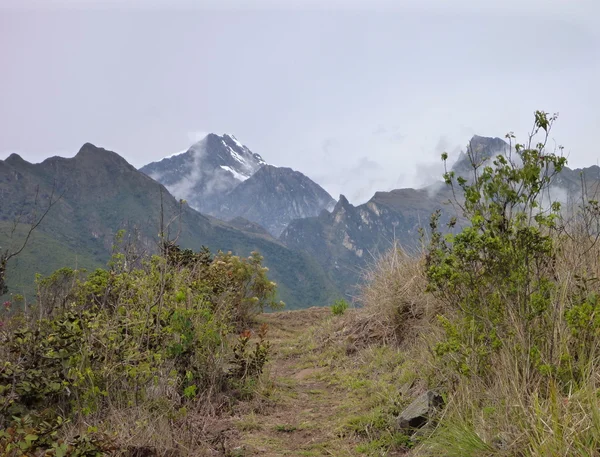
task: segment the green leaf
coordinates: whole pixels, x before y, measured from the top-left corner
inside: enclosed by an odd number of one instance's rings
[[[29,443],[29,444],[34,441],[38,440],[38,435],[33,434],[29,434],[25,436],[25,441]]]
[[[66,443],[64,443],[55,448],[55,457],[65,457],[67,453],[68,449],[68,447]]]

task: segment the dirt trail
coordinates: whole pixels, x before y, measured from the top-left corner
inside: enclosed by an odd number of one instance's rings
[[[308,328],[331,317],[330,309],[311,308],[307,310],[275,313],[263,315],[261,320],[269,325],[269,333],[272,346],[272,358],[268,366],[270,385],[266,390],[265,402],[256,403],[246,411],[240,413],[232,422],[237,431],[238,441],[229,455],[248,456],[338,456],[357,455],[352,450],[355,444],[349,437],[342,438],[335,426],[343,410],[346,393],[332,384],[325,381],[329,367],[321,361],[306,356],[309,351],[305,346]]]

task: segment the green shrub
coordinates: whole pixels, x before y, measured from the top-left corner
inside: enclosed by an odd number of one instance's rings
[[[274,300],[276,285],[268,279],[260,256],[254,252],[248,259],[220,252],[213,256],[205,249],[197,253],[181,250],[173,244],[163,254],[149,257],[133,268],[125,255],[115,251],[108,270],[97,270],[84,277],[82,272],[64,269],[48,277],[38,279],[40,294],[37,306],[26,314],[12,316],[0,329],[0,429],[16,430],[0,439],[36,450],[49,450],[54,442],[31,437],[45,435],[34,431],[61,420],[60,427],[51,429],[52,437],[60,437],[60,428],[67,422],[79,423],[84,417],[103,417],[110,409],[129,408],[168,399],[167,407],[174,415],[189,403],[210,402],[213,397],[261,374],[269,349],[265,327],[259,333],[259,340],[251,351],[248,338],[235,337],[251,323],[253,316],[267,307],[279,307]],[[15,427],[15,421],[27,421],[27,427]],[[93,449],[94,437],[90,435],[89,448]],[[27,430],[25,436],[18,430]]]
[[[255,344],[253,349],[248,347],[252,333],[248,329],[240,334],[236,343],[233,347],[233,367],[230,373],[235,379],[245,380],[249,378],[254,378],[262,374],[264,366],[268,359],[270,344],[266,337],[268,327],[264,323],[257,332],[258,340]]]
[[[53,423],[37,420],[30,416],[25,416],[20,419],[14,419],[6,429],[0,429],[0,457],[15,457],[39,455],[40,451],[45,451],[44,455],[59,457],[102,457],[115,450],[113,441],[106,436],[93,431],[80,434],[72,439],[67,440],[60,438],[59,433],[64,424],[62,419],[59,415]]]
[[[430,291],[434,293],[457,313],[458,319],[452,322],[444,318],[442,322],[447,334],[447,341],[437,345],[436,353],[454,365],[459,373],[485,376],[491,369],[490,355],[503,346],[510,345],[534,365],[534,374],[548,371],[542,366],[550,362],[552,371],[558,368],[554,359],[531,356],[540,351],[546,354],[550,349],[547,336],[553,326],[554,312],[552,304],[556,298],[557,288],[554,280],[555,250],[554,238],[561,204],[554,202],[545,209],[540,202],[553,178],[565,165],[566,159],[544,150],[545,144],[541,143],[534,146],[516,144],[514,154],[510,151],[490,159],[491,163],[482,160],[470,149],[469,154],[473,169],[472,179],[457,175],[452,171],[445,173],[446,183],[461,188],[464,199],[458,202],[468,223],[459,233],[443,235],[438,226],[439,212],[432,216],[431,224],[432,232],[426,267]],[[538,111],[536,115],[534,134],[541,130],[547,135],[555,118]]]
[[[336,316],[343,315],[345,312],[349,307],[349,305],[347,301],[343,299],[340,299],[335,301],[331,307],[332,313],[332,314]]]
[[[472,167],[471,176],[458,176],[452,171],[445,172],[445,180],[457,194],[456,203],[463,213],[444,230],[439,225],[439,212],[432,216],[430,241],[426,261],[428,289],[444,304],[437,322],[442,331],[440,338],[434,331],[432,364],[436,374],[435,382],[442,385],[449,397],[448,406],[436,431],[424,441],[417,455],[503,455],[512,456],[565,455],[596,455],[600,445],[597,359],[600,355],[599,249],[597,245],[600,214],[596,201],[586,199],[586,184],[582,183],[582,207],[571,211],[569,220],[564,219],[560,203],[551,201],[550,186],[554,178],[565,166],[566,160],[545,148],[555,116],[536,111],[534,128],[527,145],[517,144],[505,153],[484,161],[470,148],[468,154]],[[536,135],[542,135],[542,141],[534,143]]]

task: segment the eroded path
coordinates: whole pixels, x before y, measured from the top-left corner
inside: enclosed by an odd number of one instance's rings
[[[384,365],[398,361],[389,359],[389,355],[381,356],[375,354],[375,364],[348,356],[344,350],[339,348],[328,350],[316,346],[312,327],[321,326],[321,332],[329,326],[333,327],[336,319],[328,308],[312,308],[306,310],[274,313],[261,316],[261,321],[269,325],[269,337],[272,347],[272,354],[264,381],[257,388],[257,394],[254,399],[240,405],[230,423],[234,433],[227,451],[229,456],[337,456],[374,455],[402,455],[377,446],[371,450],[369,443],[372,434],[373,438],[381,432],[371,428],[382,420],[377,414],[377,405],[390,403],[389,379],[379,380],[377,370],[389,372],[389,367]]]

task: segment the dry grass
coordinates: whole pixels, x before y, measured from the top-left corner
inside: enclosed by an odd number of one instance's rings
[[[556,257],[551,267],[557,290],[550,315],[548,331],[542,340],[533,340],[529,324],[516,315],[507,316],[513,330],[510,342],[494,353],[491,359],[493,373],[485,378],[458,376],[436,358],[433,349],[445,336],[434,316],[441,314],[453,320],[452,311],[426,292],[426,280],[422,255],[409,256],[400,246],[396,246],[365,271],[365,283],[360,296],[361,308],[330,325],[327,330],[329,342],[344,338],[358,350],[365,346],[394,345],[401,349],[406,360],[405,369],[417,373],[420,379],[416,381],[426,388],[439,388],[446,393],[447,406],[437,425],[409,454],[415,456],[481,457],[486,456],[519,457],[600,456],[600,334],[590,334],[584,351],[577,345],[566,318],[566,311],[581,302],[582,278],[586,278],[587,293],[600,293],[600,239],[580,220],[573,220],[556,235]],[[534,348],[540,349],[543,363],[558,366],[564,357],[571,357],[579,372],[577,381],[558,383],[553,377],[543,376],[534,368],[529,356]]]
[[[483,379],[475,376],[459,379],[448,392],[449,402],[437,429],[413,454],[417,456],[506,456],[523,457],[600,456],[600,335],[591,332],[583,344],[574,337],[566,318],[566,311],[581,303],[581,277],[588,278],[586,294],[598,293],[600,289],[597,279],[600,275],[600,242],[576,224],[568,227],[556,238],[557,249],[556,260],[553,266],[557,290],[552,309],[549,329],[542,341],[533,338],[527,323],[510,316],[514,326],[514,336],[511,344],[506,344],[492,355],[493,374]],[[541,375],[528,358],[534,348],[541,350],[542,363],[557,366],[566,358],[572,360],[574,377],[566,380]],[[424,348],[414,354],[424,362],[432,360],[429,352]],[[438,373],[441,380],[445,372],[441,368]]]
[[[350,332],[357,344],[398,344],[408,339],[413,339],[436,313],[439,305],[435,298],[426,292],[426,280],[422,253],[409,254],[399,244],[395,243],[393,248],[379,258],[363,272],[365,286],[361,288],[359,296],[360,311],[351,316]]]

